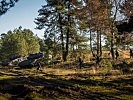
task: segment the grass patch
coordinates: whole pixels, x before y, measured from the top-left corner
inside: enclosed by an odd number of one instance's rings
[[[44,98],[43,97],[43,96],[36,92],[33,92],[29,94],[26,98],[30,100],[45,100],[43,99],[47,100]]]
[[[84,99],[93,99],[93,98],[98,100],[100,98],[106,100],[110,99],[115,100],[119,99],[126,100],[132,100],[133,98],[132,94],[133,95],[132,91],[133,86],[132,82],[133,82],[132,74],[120,75],[118,70],[111,70],[110,73],[112,74],[103,74],[101,69],[99,72],[98,70],[96,74],[92,73],[92,72],[91,68],[86,68],[78,69],[72,68],[74,69],[52,68],[45,67],[41,70],[43,71],[37,71],[35,68],[31,69],[18,69],[20,70],[15,69],[11,69],[9,70],[5,69],[1,69],[0,74],[1,74],[0,79],[1,86],[0,93],[3,95],[0,95],[0,100],[11,100],[13,95],[17,98],[15,99],[19,99],[42,100],[47,100],[52,99],[61,100]],[[21,92],[17,91],[12,92],[16,87],[18,91],[19,90],[23,90]],[[9,94],[10,95],[5,95],[5,94]],[[103,64],[106,65],[106,64],[107,63]]]
[[[1,77],[0,75],[0,80],[13,79],[14,77],[14,76],[2,75]]]
[[[129,95],[124,94],[116,96],[118,98],[122,100],[133,100],[133,95]]]
[[[8,100],[10,99],[4,96],[0,96],[0,100]]]

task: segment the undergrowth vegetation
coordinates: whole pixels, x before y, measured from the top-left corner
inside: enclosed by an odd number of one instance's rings
[[[0,67],[0,100],[12,100],[16,99],[21,100],[47,100],[51,99],[60,100],[73,100],[77,99],[79,100],[83,99],[98,100],[132,100],[133,98],[133,76],[132,71],[133,71],[132,67],[127,67],[130,72],[131,73],[122,73],[123,69],[121,65],[113,65],[111,61],[104,59],[106,60],[102,60],[96,70],[96,73],[93,73],[93,69],[91,68],[96,64],[89,66],[89,64],[85,64],[83,65],[85,66],[80,69],[77,65],[74,65],[74,63],[64,63],[50,66],[46,66],[44,67],[40,70],[36,70],[36,68],[28,69],[20,69],[16,67],[12,68]],[[123,65],[126,66],[128,65]]]

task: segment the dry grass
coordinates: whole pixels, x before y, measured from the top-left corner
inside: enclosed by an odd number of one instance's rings
[[[111,70],[109,74],[103,74],[105,73],[101,70],[96,70],[96,72],[94,75],[92,68],[88,67],[83,68],[79,69],[75,67],[69,68],[65,68],[57,67],[57,66],[53,68],[51,67],[43,67],[42,70],[38,71],[34,68],[30,69],[13,69],[7,70],[7,68],[0,67],[0,84],[2,84],[0,87],[0,98],[4,98],[5,100],[18,99],[26,100],[24,99],[37,100],[42,100],[46,99],[47,100],[52,99],[56,100],[60,99],[73,100],[77,99],[79,100],[83,99],[98,100],[116,100],[120,99],[125,100],[132,100],[133,98],[133,92],[132,94],[133,88],[133,83],[132,85],[133,79],[133,74],[122,74],[120,70]]]

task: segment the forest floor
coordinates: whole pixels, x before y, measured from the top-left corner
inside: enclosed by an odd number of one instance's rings
[[[20,69],[16,67],[12,68],[8,67],[0,67],[0,100],[52,100],[85,100],[133,100],[133,73],[123,74],[118,70],[111,70],[110,74],[102,74],[102,72],[96,71],[95,75],[91,67],[86,67],[81,69],[75,68],[68,68],[62,67],[64,68],[50,67],[45,67],[41,69],[43,70],[38,71],[34,68],[30,69]]]

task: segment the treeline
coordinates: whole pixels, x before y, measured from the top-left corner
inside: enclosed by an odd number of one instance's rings
[[[17,29],[13,31],[14,32],[10,31],[6,34],[1,35],[1,56],[3,58],[13,53],[19,53],[23,55],[28,55],[28,54],[41,51],[41,52],[45,52],[46,59],[53,58],[51,59],[56,59],[60,58],[63,61],[74,59],[78,56],[80,56],[84,55],[90,51],[93,55],[96,54],[99,56],[102,56],[102,51],[105,50],[109,50],[112,56],[113,60],[115,56],[115,49],[122,48],[120,49],[125,49],[126,46],[132,46],[133,42],[132,32],[133,28],[133,5],[132,7],[133,1],[131,0],[46,0],[47,4],[43,6],[42,7],[38,12],[39,14],[37,18],[35,20],[35,24],[37,25],[36,29],[44,29],[44,39],[39,39],[36,35],[35,37],[31,31],[26,29],[22,30],[23,29]],[[128,25],[129,27],[125,26],[127,28],[131,29],[127,31],[126,30],[124,25]],[[123,31],[118,31],[120,30],[125,30]],[[26,31],[28,33],[25,35]],[[15,45],[10,45],[10,44],[14,44]]]
[[[39,52],[43,52],[44,54],[44,59],[46,63],[50,60],[57,60],[55,59],[61,60],[61,52],[62,52],[61,48],[61,44],[57,41],[53,41],[53,39],[51,38],[42,39],[40,38],[34,33],[29,29],[22,29],[21,25],[20,27],[15,29],[12,31],[10,30],[6,33],[1,34],[0,39],[0,61],[11,58],[10,57],[10,56],[17,55],[26,56],[30,54],[38,53]],[[69,51],[69,55],[68,58],[76,59],[77,53],[82,52],[87,52],[87,45],[86,43],[86,47],[84,43],[84,45],[78,46],[83,48],[78,49],[71,47],[71,54]]]

